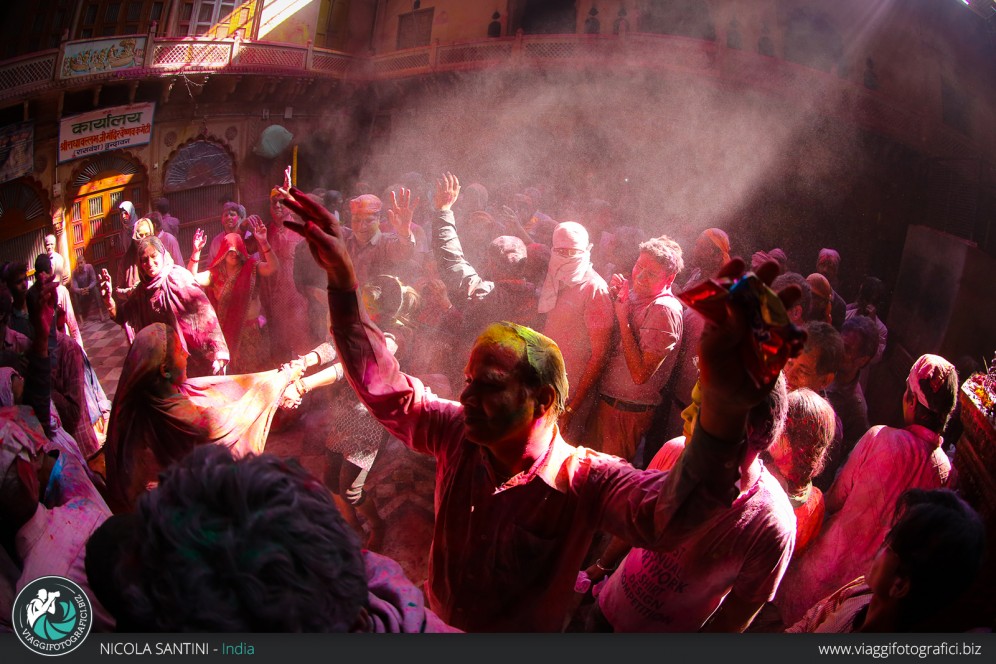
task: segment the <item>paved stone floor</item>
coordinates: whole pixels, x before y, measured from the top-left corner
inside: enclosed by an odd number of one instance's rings
[[[398,560],[414,583],[421,584],[427,575],[428,552],[433,521],[434,461],[429,457],[413,453],[392,438],[382,448],[367,480],[367,486],[387,524],[386,538],[379,552]],[[85,349],[107,395],[112,401],[128,349],[128,343],[122,328],[111,321],[92,320],[81,324]],[[295,458],[308,470],[320,478],[323,470],[324,449],[312,430],[306,437],[310,417],[303,413],[280,414],[267,442],[266,451],[285,458]],[[317,391],[307,397],[319,399],[327,395]],[[321,403],[314,403],[311,408],[321,408]]]

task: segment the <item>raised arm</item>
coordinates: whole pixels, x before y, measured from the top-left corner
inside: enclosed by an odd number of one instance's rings
[[[195,278],[198,284],[204,287],[210,286],[211,281],[210,271],[203,273],[199,272],[199,265],[202,251],[206,243],[206,235],[202,229],[198,228],[194,235],[191,255],[187,263],[187,268]]]
[[[111,318],[120,324],[121,322],[117,316],[117,306],[115,298],[113,296],[114,292],[111,278],[109,273],[106,269],[102,269],[100,275],[100,292],[105,305]]]
[[[628,280],[618,274],[612,277],[613,290],[616,292],[614,309],[619,330],[620,342],[626,364],[634,383],[641,385],[647,382],[658,370],[670,352],[674,352],[680,336],[681,328],[680,315],[671,321],[671,333],[664,348],[658,347],[645,348],[637,338],[631,324]]]
[[[304,222],[284,221],[285,226],[305,236],[314,259],[326,270],[328,297],[334,340],[346,378],[360,399],[383,425],[402,442],[418,451],[432,453],[437,442],[442,439],[434,425],[462,427],[462,408],[459,404],[435,398],[418,379],[402,374],[384,335],[372,322],[359,301],[357,293],[357,278],[343,238],[343,230],[336,219],[313,198],[294,188],[286,193],[286,205],[301,217]]]
[[[455,175],[447,173],[437,183],[433,201],[437,216],[432,232],[432,250],[439,264],[441,279],[446,286],[452,301],[456,306],[461,307],[469,300],[481,300],[494,289],[494,283],[483,279],[466,259],[457,232],[454,215],[451,208],[459,196],[460,186],[459,181]]]
[[[268,242],[266,226],[262,220],[258,215],[252,215],[248,217],[248,222],[250,229],[260,248],[261,259],[258,267],[259,275],[267,277],[277,272],[280,266],[279,259]]]
[[[736,483],[740,476],[740,464],[746,451],[745,436],[747,417],[751,409],[763,399],[774,383],[757,386],[748,369],[744,357],[753,351],[753,334],[745,312],[738,303],[727,297],[718,303],[714,321],[707,322],[700,339],[698,351],[702,400],[698,422],[690,441],[673,469],[666,473],[651,471],[640,472],[616,461],[593,460],[593,468],[599,467],[607,475],[601,500],[605,530],[643,548],[657,548],[667,543],[671,545],[706,524],[713,513],[729,507],[739,494]],[[735,259],[724,265],[719,278],[737,278],[744,272],[743,260]],[[771,261],[760,268],[758,275],[765,284],[770,284],[778,270],[778,265]],[[798,288],[792,287],[779,294],[783,302],[790,304],[799,298]],[[789,345],[789,355],[796,355],[801,345]],[[784,364],[784,359],[774,358],[771,365]]]

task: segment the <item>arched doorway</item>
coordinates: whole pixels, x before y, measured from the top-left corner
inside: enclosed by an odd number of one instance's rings
[[[4,184],[0,188],[0,261],[24,261],[28,266],[29,275],[33,273],[33,261],[37,255],[44,252],[44,236],[51,231],[50,201],[44,187],[33,178],[23,177]]]
[[[69,187],[71,203],[67,212],[66,222],[71,259],[71,268],[75,268],[76,258],[84,252],[97,273],[106,268],[112,276],[117,274],[118,261],[126,248],[120,237],[121,226],[118,204],[125,200],[133,202],[138,215],[143,215],[148,208],[147,180],[145,167],[139,160],[124,152],[111,152],[89,159],[74,171]]]
[[[179,219],[181,223],[178,240],[185,256],[189,255],[194,233],[198,227],[204,230],[209,240],[221,230],[220,218],[222,205],[227,200],[238,200],[234,157],[224,144],[205,138],[197,138],[182,144],[170,156],[164,165],[163,194],[170,202],[170,213]]]

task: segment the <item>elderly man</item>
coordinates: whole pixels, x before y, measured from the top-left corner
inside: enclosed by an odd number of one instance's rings
[[[640,254],[632,270],[630,281],[620,274],[612,276],[610,290],[615,300],[615,313],[619,332],[618,344],[614,347],[599,387],[599,400],[588,421],[588,444],[603,452],[632,461],[642,437],[652,423],[654,412],[663,399],[661,392],[674,367],[683,328],[683,311],[681,303],[670,291],[675,277],[683,269],[682,250],[678,244],[666,236],[662,236],[640,244]]]
[[[346,244],[361,284],[380,274],[395,274],[400,266],[413,258],[415,250],[415,238],[412,232],[412,217],[418,201],[412,201],[410,190],[402,189],[401,197],[392,201],[394,205],[388,212],[388,219],[395,233],[382,233],[380,226],[383,205],[381,199],[372,194],[364,194],[349,200],[351,218],[351,233],[345,236]]]
[[[401,373],[380,331],[373,325],[357,298],[358,281],[341,229],[330,213],[300,191],[291,188],[287,203],[306,222],[288,224],[306,236],[313,255],[326,271],[334,339],[349,383],[374,416],[406,446],[436,457],[435,522],[427,587],[431,608],[450,625],[469,631],[559,631],[562,627],[579,566],[596,529],[603,529],[643,547],[673,545],[698,530],[710,516],[733,501],[747,413],[768,391],[754,387],[743,366],[739,346],[747,340],[743,315],[735,313],[705,332],[700,350],[703,402],[697,430],[679,465],[672,473],[640,472],[616,458],[567,444],[560,435],[557,420],[564,408],[568,387],[561,354],[552,340],[530,329],[510,323],[492,324],[477,340],[465,370],[467,384],[458,402],[436,398],[418,379]],[[728,264],[725,274],[739,276],[743,263]]]
[[[98,284],[96,274],[92,265],[88,263],[84,254],[80,254],[69,285],[70,291],[75,301],[75,307],[79,314],[79,319],[84,322],[91,316],[91,312],[95,310],[101,321],[106,320],[108,316],[104,310],[100,301]]]
[[[64,286],[68,287],[70,280],[70,271],[63,256],[56,251],[56,237],[50,234],[45,236],[44,241],[44,248],[52,264],[54,277]]]

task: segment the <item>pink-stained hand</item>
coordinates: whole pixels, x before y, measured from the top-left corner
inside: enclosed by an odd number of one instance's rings
[[[436,183],[436,187],[433,201],[435,209],[443,211],[450,210],[458,198],[460,190],[460,185],[458,177],[447,171]]]

